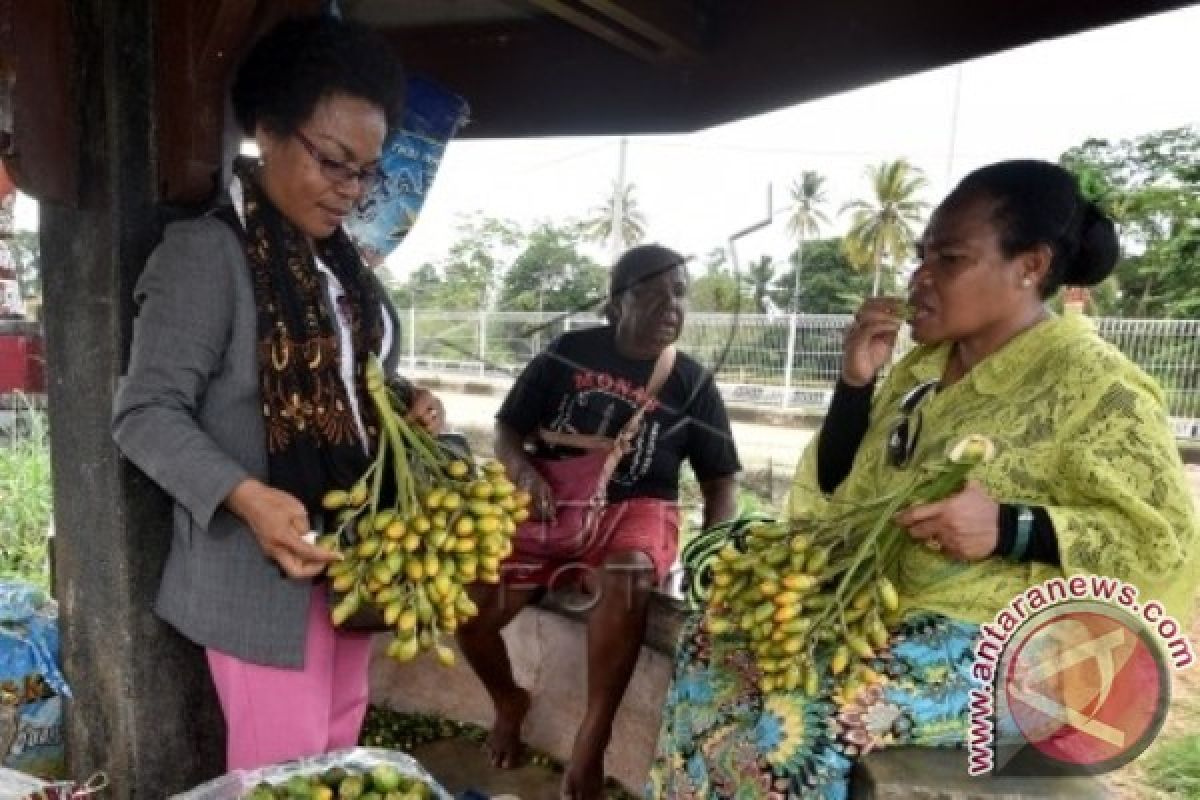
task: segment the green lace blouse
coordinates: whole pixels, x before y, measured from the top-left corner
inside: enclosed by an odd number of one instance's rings
[[[995,501],[1044,506],[1054,523],[1062,567],[1038,563],[1017,564],[995,557],[972,563],[957,562],[906,539],[898,558],[890,567],[906,610],[928,610],[973,623],[986,623],[1025,588],[1062,575],[1092,574],[1116,577],[1139,588],[1139,604],[1157,598],[1180,623],[1188,625],[1198,576],[1197,519],[1182,464],[1168,422],[1161,392],[1154,381],[1097,334],[1084,316],[1070,314],[1038,324],[974,367],[964,378],[921,401],[922,428],[911,463],[942,458],[948,446],[970,432],[988,435],[997,446],[996,458],[973,473]],[[852,503],[891,492],[904,476],[884,460],[885,441],[904,393],[920,383],[941,378],[951,345],[918,346],[896,364],[874,394],[869,426],[847,477],[831,495],[822,494],[817,483],[815,437],[800,460],[788,504],[790,517],[817,512],[827,503]]]

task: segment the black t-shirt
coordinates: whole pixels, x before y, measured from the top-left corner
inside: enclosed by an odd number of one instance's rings
[[[542,428],[557,432],[615,436],[641,404],[656,361],[627,359],[617,352],[611,326],[563,334],[527,365],[496,415],[498,420],[525,437]],[[609,499],[616,502],[638,497],[653,497],[677,501],[679,469],[686,458],[700,482],[732,475],[741,470],[724,404],[709,373],[692,358],[679,352],[672,372],[647,413],[630,452],[617,467],[608,487]],[[536,456],[550,458],[578,455],[578,450],[548,446],[537,438]]]

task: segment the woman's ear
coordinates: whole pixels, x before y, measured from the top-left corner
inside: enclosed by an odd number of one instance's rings
[[[1030,285],[1039,287],[1043,286],[1048,275],[1053,258],[1053,251],[1050,245],[1042,243],[1024,253],[1019,260],[1019,278],[1023,286]]]

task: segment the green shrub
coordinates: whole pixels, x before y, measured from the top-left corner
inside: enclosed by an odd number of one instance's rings
[[[52,500],[49,440],[44,417],[36,412],[21,412],[21,424],[13,427],[21,432],[0,436],[0,578],[18,578],[48,589],[47,533],[52,511]]]

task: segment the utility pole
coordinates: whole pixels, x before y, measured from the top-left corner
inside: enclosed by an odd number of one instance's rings
[[[612,248],[612,256],[611,260],[614,265],[624,249],[623,221],[625,214],[624,207],[627,143],[627,137],[621,137],[619,144],[619,150],[617,176],[614,185],[614,196],[612,206],[611,236]]]
[[[964,65],[960,63],[955,68],[955,79],[950,122],[950,138],[948,148],[945,179],[948,191],[951,184],[953,173],[953,166],[955,158],[963,76]]]
[[[798,243],[798,247],[796,253],[796,261],[794,273],[794,280],[791,307],[791,311],[793,316],[799,313],[800,297],[800,283],[803,266],[803,259],[805,240],[805,235],[802,230]]]

